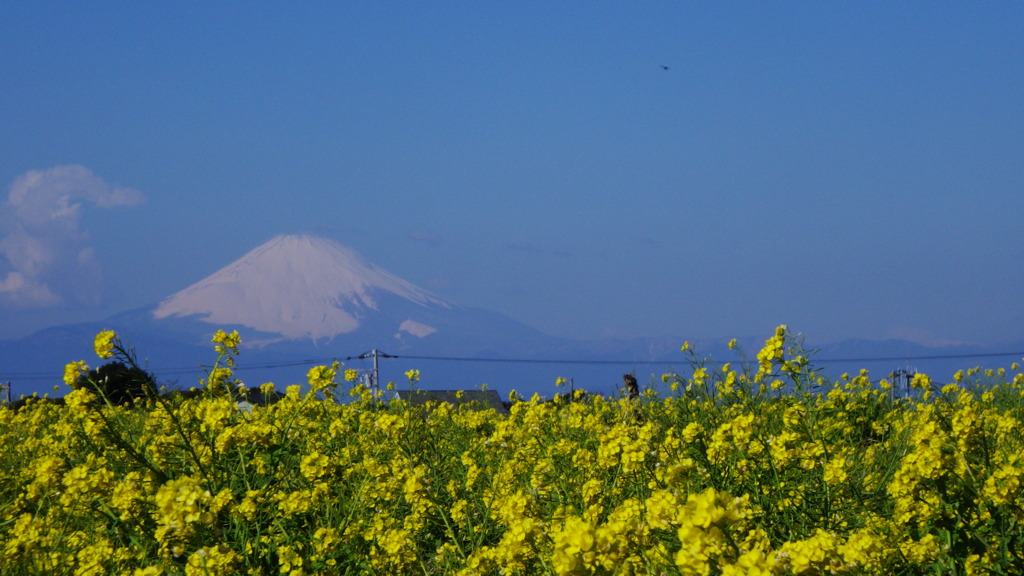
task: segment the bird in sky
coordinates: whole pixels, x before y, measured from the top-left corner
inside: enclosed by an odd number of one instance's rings
[[[668,71],[669,69],[669,67],[665,65],[660,65],[661,69],[665,71]]]

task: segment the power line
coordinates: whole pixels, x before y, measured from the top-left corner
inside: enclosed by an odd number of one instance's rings
[[[433,360],[490,363],[550,364],[598,365],[642,364],[647,365],[661,365],[673,363],[669,361],[625,360],[590,360],[544,359],[500,358],[461,357],[441,356],[432,356],[403,355],[390,357],[394,358],[420,360]]]
[[[860,362],[901,361],[931,360],[946,359],[986,358],[1020,356],[1024,356],[1024,352],[999,352],[995,353],[972,353],[933,355],[910,356],[895,356],[887,357],[857,358],[815,359],[813,360],[818,363],[823,362]]]
[[[494,358],[439,356],[402,355],[389,357],[394,358],[421,360],[434,360],[492,363],[552,364],[597,365],[662,365],[678,363],[670,360],[588,360],[552,359]],[[997,353],[975,353],[905,356],[845,358],[812,358],[815,363],[860,362],[887,362],[952,359],[1024,356],[1024,352],[999,352]]]
[[[342,362],[363,358],[363,355],[355,356],[299,360],[250,364],[234,367],[233,372],[243,372],[262,369],[271,369],[292,367],[297,366],[327,364],[337,361]],[[164,376],[169,375],[180,375],[200,373],[212,367],[207,365],[197,365],[186,367],[182,366],[150,369],[148,371]],[[25,380],[30,381],[51,380],[55,378],[52,372],[14,372],[0,374],[0,378],[14,380]],[[393,356],[383,356],[389,358]]]
[[[682,363],[682,359],[678,361],[666,360],[633,360],[629,359],[609,360],[512,358],[453,356],[406,355],[392,355],[377,351],[343,357],[311,358],[299,360],[261,363],[236,366],[233,371],[240,372],[310,365],[318,365],[355,360],[372,359],[375,352],[379,358],[431,361],[441,361],[475,363],[590,365],[666,365]],[[815,364],[848,362],[853,363],[892,362],[911,361],[1024,356],[1024,352],[996,352],[992,353],[974,353],[869,357],[825,358],[812,358]],[[54,375],[47,372],[14,372],[0,374],[0,378],[7,380],[37,381],[55,379]],[[198,365],[189,367],[170,367],[153,370],[161,375],[175,375],[194,374],[210,367]]]

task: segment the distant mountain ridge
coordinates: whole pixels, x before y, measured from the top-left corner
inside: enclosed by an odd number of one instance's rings
[[[0,342],[0,381],[11,381],[17,394],[51,391],[69,360],[86,360],[92,367],[100,363],[92,351],[92,339],[99,330],[114,329],[140,354],[140,361],[159,377],[180,376],[180,385],[191,386],[215,356],[209,339],[217,329],[238,330],[243,340],[237,370],[250,383],[301,384],[307,367],[339,358],[358,370],[367,368],[363,360],[352,360],[375,348],[388,355],[386,380],[397,379],[406,369],[417,368],[423,375],[422,387],[473,388],[483,383],[505,390],[551,392],[556,377],[574,378],[575,385],[606,394],[621,385],[623,373],[634,373],[642,382],[648,374],[656,381],[665,370],[689,371],[688,356],[678,350],[684,339],[672,337],[629,338],[580,341],[553,337],[496,312],[456,305],[362,259],[355,251],[327,239],[304,235],[281,235],[254,249],[218,271],[151,306],[120,313],[102,321],[51,327],[19,340]],[[1006,366],[1018,358],[990,355],[1024,348],[1024,342],[998,347],[959,346],[935,348],[903,341],[851,340],[823,345],[812,361],[833,375],[869,367],[873,378],[884,377],[897,368],[916,368],[942,382],[956,369],[977,365]],[[691,339],[695,352],[716,362],[733,362],[742,369],[743,356],[726,346],[727,339]],[[747,360],[753,359],[764,341],[763,337],[740,338]],[[976,354],[983,362],[961,356]]]

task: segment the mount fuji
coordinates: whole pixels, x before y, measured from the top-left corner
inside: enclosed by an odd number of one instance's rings
[[[397,338],[404,334],[421,338],[434,334],[438,329],[418,320],[454,308],[451,304],[361,259],[353,250],[326,239],[310,236],[281,235],[258,247],[214,274],[162,301],[152,313],[155,319],[194,317],[211,325],[240,325],[262,333],[277,335],[280,340],[325,339],[355,332],[366,324],[385,323],[393,328]],[[401,312],[382,303],[402,302]],[[410,317],[398,320],[405,313]]]
[[[470,355],[512,349],[519,352],[553,345],[555,340],[538,331],[493,312],[455,305],[362,259],[354,250],[324,238],[305,235],[279,235],[208,277],[172,295],[146,312],[149,325],[182,332],[193,331],[206,341],[215,329],[238,329],[248,347],[273,350],[323,348],[359,350],[375,347],[404,352]]]
[[[16,380],[18,376],[49,371],[57,381],[66,361],[95,358],[90,348],[94,334],[103,329],[115,329],[159,378],[162,373],[182,374],[186,386],[190,377],[201,376],[199,366],[213,362],[211,335],[217,330],[238,330],[242,340],[238,371],[257,364],[262,368],[252,379],[274,377],[279,385],[282,371],[271,372],[269,366],[290,367],[286,379],[301,379],[305,371],[296,365],[328,362],[333,358],[350,359],[377,348],[387,355],[437,358],[536,357],[564,352],[569,344],[495,312],[456,305],[366,261],[353,250],[328,239],[307,235],[280,235],[254,249],[218,271],[148,307],[124,312],[102,321],[48,328],[21,340],[6,343],[0,351],[0,369]],[[467,386],[490,380],[484,374],[460,369],[458,378]]]

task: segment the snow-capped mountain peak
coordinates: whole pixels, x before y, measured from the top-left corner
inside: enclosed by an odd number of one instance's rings
[[[353,250],[327,239],[306,235],[281,235],[256,248],[217,272],[162,301],[152,313],[156,319],[194,316],[205,322],[220,325],[241,325],[289,339],[310,338],[327,338],[355,331],[360,325],[360,318],[378,311],[380,299],[396,297],[417,307],[432,309],[452,307],[446,301],[378,267],[366,262]],[[431,333],[433,328],[411,320],[411,334],[418,336]]]

